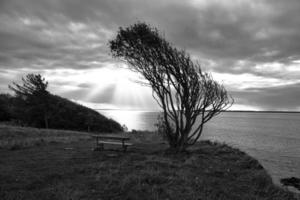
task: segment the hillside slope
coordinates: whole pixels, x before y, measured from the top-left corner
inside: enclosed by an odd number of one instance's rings
[[[3,111],[3,116],[0,117],[0,121],[12,121],[18,125],[34,127],[39,128],[45,128],[45,117],[47,117],[47,124],[50,129],[54,129],[77,130],[81,131],[104,132],[118,132],[122,131],[122,126],[117,122],[102,115],[94,110],[64,98],[57,95],[49,94],[47,98],[47,102],[44,104],[29,104],[25,101],[19,98],[8,95],[0,94],[1,105],[0,106],[0,111]],[[47,109],[47,116],[45,116],[45,109]],[[46,104],[47,108],[44,108]]]

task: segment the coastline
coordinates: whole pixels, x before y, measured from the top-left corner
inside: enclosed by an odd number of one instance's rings
[[[299,169],[300,163],[300,150],[299,152],[300,138],[298,132],[300,128],[299,123],[300,116],[299,113],[275,113],[249,112],[225,112],[208,122],[205,126],[201,140],[210,140],[228,144],[229,145],[248,153],[260,162],[268,171],[276,184],[281,185],[279,179],[289,177],[298,177],[300,173]],[[111,117],[124,124],[128,125],[129,130],[132,129],[138,130],[143,129],[153,130],[156,128],[151,124],[155,124],[157,113],[136,111],[107,111],[102,113],[107,116]]]

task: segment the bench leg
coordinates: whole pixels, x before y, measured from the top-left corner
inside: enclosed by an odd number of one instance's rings
[[[98,138],[96,138],[96,149],[99,150],[99,147]]]
[[[97,145],[99,146],[99,150],[102,150],[100,151],[104,150],[104,145],[105,144],[101,143]]]
[[[103,143],[99,143],[99,141],[97,137],[96,139],[96,146],[95,151],[100,151],[104,150],[104,144]]]
[[[124,145],[123,148],[123,152],[126,152],[127,148],[127,145]]]

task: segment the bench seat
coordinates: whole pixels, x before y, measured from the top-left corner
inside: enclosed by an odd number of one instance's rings
[[[127,141],[131,139],[128,137],[123,136],[109,135],[92,135],[96,140],[96,146],[95,150],[104,150],[104,144],[119,145],[121,145],[123,149],[124,153],[127,149],[127,147],[133,145],[132,143],[126,142]]]
[[[98,141],[99,144],[108,144],[119,145],[123,145],[123,143],[122,142],[108,141]],[[130,143],[124,142],[125,147],[126,146],[130,146],[134,144]]]

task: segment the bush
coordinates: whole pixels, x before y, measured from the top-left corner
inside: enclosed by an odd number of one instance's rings
[[[6,94],[0,94],[0,121],[9,121],[11,118],[10,110],[10,106],[11,96]]]
[[[168,139],[168,138],[166,134],[167,129],[164,119],[162,115],[160,115],[157,117],[157,121],[155,125],[157,134],[161,137],[163,141],[167,141]]]

